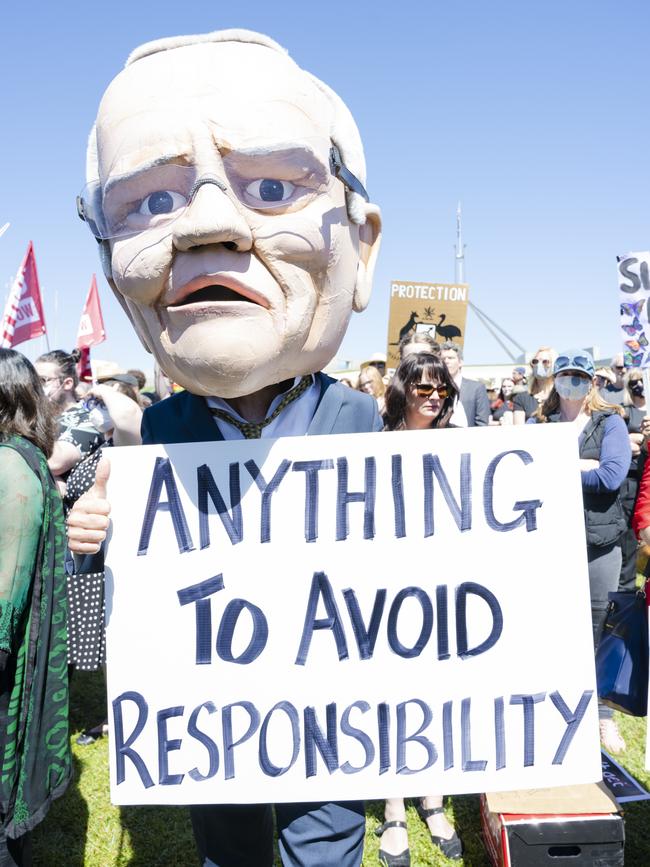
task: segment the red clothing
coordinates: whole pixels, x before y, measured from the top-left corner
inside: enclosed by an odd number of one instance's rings
[[[650,526],[650,458],[645,463],[642,476],[639,485],[638,492],[632,522],[632,526],[638,539],[639,531],[643,528]]]

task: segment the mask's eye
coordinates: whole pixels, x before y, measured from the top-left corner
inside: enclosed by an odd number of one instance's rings
[[[295,189],[295,185],[290,182],[268,178],[255,180],[246,186],[245,191],[253,200],[266,203],[280,203],[285,202],[291,198]]]
[[[139,209],[139,213],[148,216],[154,216],[171,213],[185,206],[187,202],[186,198],[179,193],[167,190],[159,190],[148,195],[142,202]]]

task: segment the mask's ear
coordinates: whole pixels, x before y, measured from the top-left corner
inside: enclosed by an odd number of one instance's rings
[[[359,258],[356,283],[353,298],[353,310],[357,312],[363,311],[369,302],[375,266],[381,242],[381,213],[378,206],[368,203],[365,207],[366,220],[364,224],[359,226]]]
[[[134,327],[137,334],[145,350],[150,353],[153,352],[146,341],[146,333],[143,322],[139,319],[137,310],[131,310],[126,300],[117,288],[112,276],[111,254],[110,241],[101,241],[99,247],[100,259],[104,275],[116,298],[119,302],[126,315]]]

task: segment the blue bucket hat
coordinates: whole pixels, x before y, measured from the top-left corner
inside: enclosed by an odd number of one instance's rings
[[[584,350],[569,350],[558,355],[553,367],[553,375],[569,371],[575,372],[586,373],[589,377],[593,377],[595,371],[593,358],[590,353]]]

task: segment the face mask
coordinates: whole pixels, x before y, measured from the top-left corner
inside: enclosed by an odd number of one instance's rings
[[[586,378],[568,374],[570,375],[558,376],[555,381],[555,388],[560,397],[566,400],[573,401],[583,400],[589,392],[591,385],[591,381]]]
[[[533,374],[539,379],[548,379],[551,375],[551,367],[546,367],[540,362],[533,367]]]
[[[644,396],[644,386],[643,381],[639,380],[640,381],[635,381],[630,385],[630,389],[632,393],[636,396]]]
[[[104,433],[114,428],[114,423],[110,415],[105,407],[96,406],[89,413],[88,417],[90,422],[99,432]]]
[[[53,380],[44,385],[43,389],[46,396],[53,403],[57,404],[62,392],[62,382],[59,380],[55,381]]]

